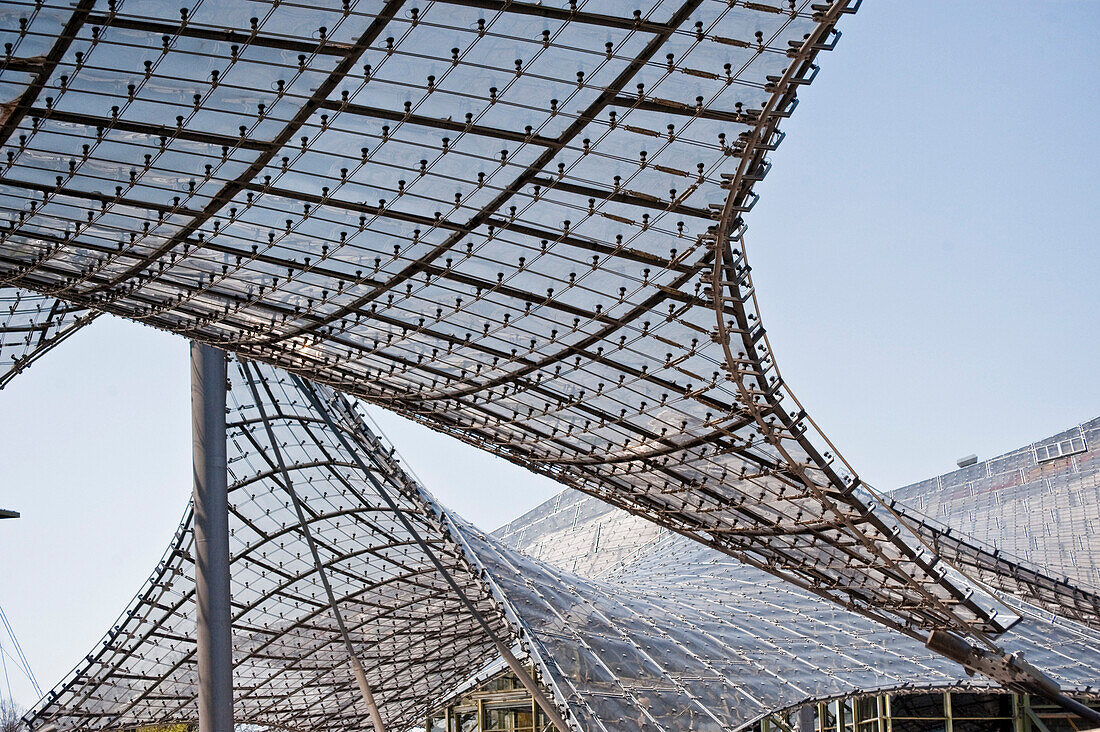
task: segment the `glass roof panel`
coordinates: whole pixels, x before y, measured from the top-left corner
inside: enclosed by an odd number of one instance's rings
[[[914,535],[888,527],[856,492],[859,484],[787,391],[766,344],[744,255],[743,220],[799,86],[813,78],[818,52],[831,47],[849,3],[659,2],[633,13],[611,2],[355,1],[261,5],[242,0],[175,6],[131,0],[95,7],[83,0],[70,8],[48,3],[22,4],[2,16],[14,47],[2,70],[21,89],[1,125],[0,283],[53,296],[77,308],[114,313],[296,372],[358,395],[634,510],[915,636],[944,625],[979,640],[999,635],[1015,616],[972,599],[967,581],[938,572]]]

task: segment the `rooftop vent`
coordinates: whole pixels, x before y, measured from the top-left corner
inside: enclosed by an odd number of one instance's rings
[[[965,468],[973,465],[977,463],[977,457],[974,453],[960,458],[956,461],[958,468]]]

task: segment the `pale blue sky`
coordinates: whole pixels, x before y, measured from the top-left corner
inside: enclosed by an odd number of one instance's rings
[[[1100,99],[1095,78],[1100,2],[972,2],[867,0],[858,14],[844,19],[839,49],[821,58],[821,75],[805,90],[749,223],[749,253],[765,322],[783,373],[809,411],[866,480],[888,489],[949,470],[961,454],[995,455],[1100,414],[1099,229]],[[23,519],[0,522],[0,599],[43,686],[49,689],[95,644],[159,559],[191,492],[187,344],[177,338],[106,317],[15,380],[0,396],[0,506],[23,511]],[[445,503],[485,528],[496,527],[557,491],[549,481],[389,415],[378,415],[384,429],[428,487]],[[30,685],[13,675],[13,695],[25,706],[35,701]]]

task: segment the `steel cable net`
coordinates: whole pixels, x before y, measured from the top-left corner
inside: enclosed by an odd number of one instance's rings
[[[342,399],[320,388],[336,424],[372,472],[365,476],[345,446],[287,374],[263,366],[232,365],[228,444],[235,716],[237,723],[329,730],[370,728],[369,716],[349,665],[350,659],[319,573],[324,571],[386,723],[400,729],[421,721],[432,698],[461,682],[497,656],[489,636],[455,594],[416,539],[381,498],[372,481],[380,481],[420,536],[500,638],[513,635],[499,607],[446,529],[440,514],[403,474]],[[196,692],[192,515],[189,510],[170,548],[150,580],[97,649],[28,716],[35,726],[52,722],[63,728],[120,728],[193,719]],[[321,558],[321,570],[314,562],[267,431],[269,426]],[[250,367],[266,416],[261,417],[243,371]]]
[[[988,641],[1016,617],[945,570],[890,513],[854,493],[859,480],[837,467],[778,378],[755,308],[741,238],[742,222],[799,88],[816,76],[815,57],[834,44],[849,1],[770,3],[700,0],[648,2],[631,14],[615,3],[472,0],[255,3],[233,0],[173,7],[163,3],[80,0],[74,7],[47,2],[6,4],[0,206],[9,223],[0,233],[0,281],[178,333],[289,370],[374,402],[698,539],[914,636],[939,626]]]
[[[0,389],[39,358],[92,320],[98,313],[69,305],[55,298],[16,288],[0,287]]]
[[[365,596],[353,588],[374,585],[378,575],[353,576],[367,547],[377,552],[394,542],[375,527],[395,524],[373,520],[366,535],[347,542],[346,533],[323,528],[323,522],[349,518],[342,501],[351,500],[373,515],[384,508],[328,421],[338,424],[364,461],[386,476],[391,495],[401,491],[424,519],[418,527],[428,536],[437,520],[446,525],[457,576],[468,566],[478,577],[466,591],[492,594],[522,641],[542,679],[574,725],[582,729],[688,729],[703,732],[744,728],[764,714],[813,700],[878,690],[987,688],[992,682],[966,676],[960,667],[908,639],[647,522],[617,515],[613,508],[589,498],[562,495],[489,537],[443,513],[396,465],[387,446],[370,434],[352,406],[332,393],[318,388],[328,418],[311,398],[312,387],[267,367],[234,368],[234,512],[241,517],[239,497],[266,491],[264,499],[233,525],[234,542],[268,523],[276,526],[245,552],[234,549],[235,594],[245,581],[269,604],[269,625],[257,641],[258,621],[234,623],[238,695],[237,719],[295,728],[344,729],[364,722],[362,702],[347,671],[347,656],[315,575],[308,584],[282,577],[267,585],[254,579],[283,561],[282,572],[308,572],[309,552],[279,465],[286,464],[298,499],[316,519],[307,523],[324,551],[322,561],[345,617],[382,625],[382,634],[400,633],[418,618],[397,607],[416,598],[403,592],[389,615],[374,604],[372,619],[356,611]],[[185,522],[165,561],[100,649],[31,714],[32,729],[52,720],[63,728],[98,728],[193,719],[194,689],[187,624],[160,621],[159,631],[143,632],[137,627],[193,600],[187,565],[191,526]],[[378,654],[360,639],[378,636],[371,628],[352,626],[355,645],[388,719],[421,721],[424,708],[479,679],[493,653],[469,663],[455,677],[442,670],[462,665],[450,641],[422,643],[414,627],[409,645],[398,642]],[[1014,603],[1025,619],[1009,632],[1011,643],[1077,694],[1097,698],[1097,633]],[[336,499],[331,481],[308,481],[322,459],[357,487],[355,493]],[[409,662],[401,684],[390,685],[387,664],[398,650]],[[240,578],[241,562],[281,543],[281,550]],[[165,638],[176,640],[175,656],[165,656]],[[447,630],[456,622],[453,613],[440,618]],[[165,571],[181,553],[185,563]],[[302,601],[305,615],[286,603]],[[262,415],[251,396],[261,394]],[[303,434],[276,425],[299,425]],[[278,450],[267,440],[270,425]]]
[[[970,677],[957,664],[929,652],[925,646],[692,541],[622,513],[592,498],[571,493],[561,494],[496,532],[475,549],[517,609],[537,631],[540,653],[566,681],[569,702],[586,730],[611,728],[606,720],[623,720],[614,729],[738,729],[765,714],[812,701],[887,690],[910,694],[922,688],[979,689],[995,685],[979,675]],[[1009,599],[1024,618],[1005,635],[1005,642],[1047,671],[1066,689],[1095,700],[1100,694],[1100,634]],[[985,539],[1038,538],[1040,546],[1056,536],[1058,530],[1035,514],[1022,514],[1020,526],[977,523]],[[955,522],[961,524],[986,497],[980,493],[954,502]],[[1034,497],[1043,487],[1033,483],[1028,493]]]
[[[681,537],[666,536],[599,579],[579,577],[490,542],[476,550],[519,611],[535,629],[540,656],[547,659],[583,729],[728,730],[742,728],[761,715],[811,701],[887,689],[910,693],[917,688],[997,688],[982,676],[968,677],[957,664],[931,653],[920,644]],[[1097,633],[1016,604],[1026,619],[1007,633],[1013,646],[1053,675],[1067,690],[1096,699],[1100,661]]]

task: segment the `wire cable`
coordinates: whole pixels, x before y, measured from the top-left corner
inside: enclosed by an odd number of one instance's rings
[[[18,657],[12,659],[31,683],[37,695],[41,697],[43,693],[10,623],[1,605],[0,607],[0,619],[12,643],[12,645]],[[7,676],[6,667],[5,665],[5,676]]]

